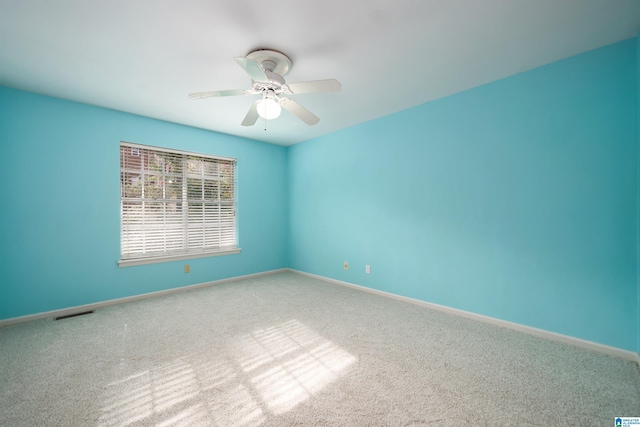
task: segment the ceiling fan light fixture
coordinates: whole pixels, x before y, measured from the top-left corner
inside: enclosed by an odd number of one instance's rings
[[[256,108],[259,116],[267,120],[271,120],[276,118],[280,116],[281,112],[281,107],[274,99],[267,97],[256,102]]]

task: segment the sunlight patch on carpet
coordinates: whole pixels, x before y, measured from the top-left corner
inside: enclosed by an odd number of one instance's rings
[[[251,384],[271,412],[277,415],[290,410],[336,380],[348,366],[356,361],[355,357],[297,320],[292,320],[279,325],[259,330],[239,340],[239,350],[238,361],[243,370],[250,375]]]
[[[158,425],[197,425],[214,418],[220,425],[259,426],[270,414],[279,415],[292,409],[344,375],[348,367],[356,361],[355,357],[297,320],[290,321],[237,337],[229,346],[205,348],[203,353],[178,358],[149,370],[144,370],[108,384],[105,389],[99,426],[128,426],[142,422]]]
[[[126,426],[145,419],[153,414],[153,400],[151,389],[150,375],[149,371],[144,371],[115,382],[108,386],[100,419],[100,425],[119,426]]]

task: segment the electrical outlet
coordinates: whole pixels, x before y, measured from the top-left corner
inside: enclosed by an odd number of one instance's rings
[[[344,270],[348,270],[348,262],[344,262]]]
[[[370,265],[366,265],[365,268],[365,270],[366,274],[370,274],[371,273],[371,269]]]
[[[189,273],[190,271],[190,265],[188,264],[184,264],[184,273]]]

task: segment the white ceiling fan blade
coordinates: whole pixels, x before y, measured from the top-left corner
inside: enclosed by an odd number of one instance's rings
[[[328,79],[324,80],[312,81],[305,82],[291,83],[287,85],[292,93],[296,94],[318,92],[335,92],[341,90],[341,83],[334,79]]]
[[[245,95],[246,90],[242,89],[235,90],[211,91],[197,92],[188,94],[188,97],[192,99],[202,99],[212,97],[235,96]]]
[[[259,64],[255,61],[251,59],[243,58],[234,58],[237,63],[248,73],[252,80],[260,82],[265,82],[269,80],[264,71]]]
[[[256,122],[259,116],[257,110],[257,101],[252,104],[252,105],[246,115],[242,123],[241,122],[242,126],[253,126]]]
[[[288,98],[282,98],[278,101],[281,107],[293,114],[310,126],[318,123],[320,119],[312,113],[295,101]]]

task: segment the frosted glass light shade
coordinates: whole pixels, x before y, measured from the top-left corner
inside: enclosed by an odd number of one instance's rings
[[[259,116],[265,119],[270,120],[279,117],[281,112],[281,108],[279,104],[274,100],[270,98],[267,98],[257,101],[256,107]]]

